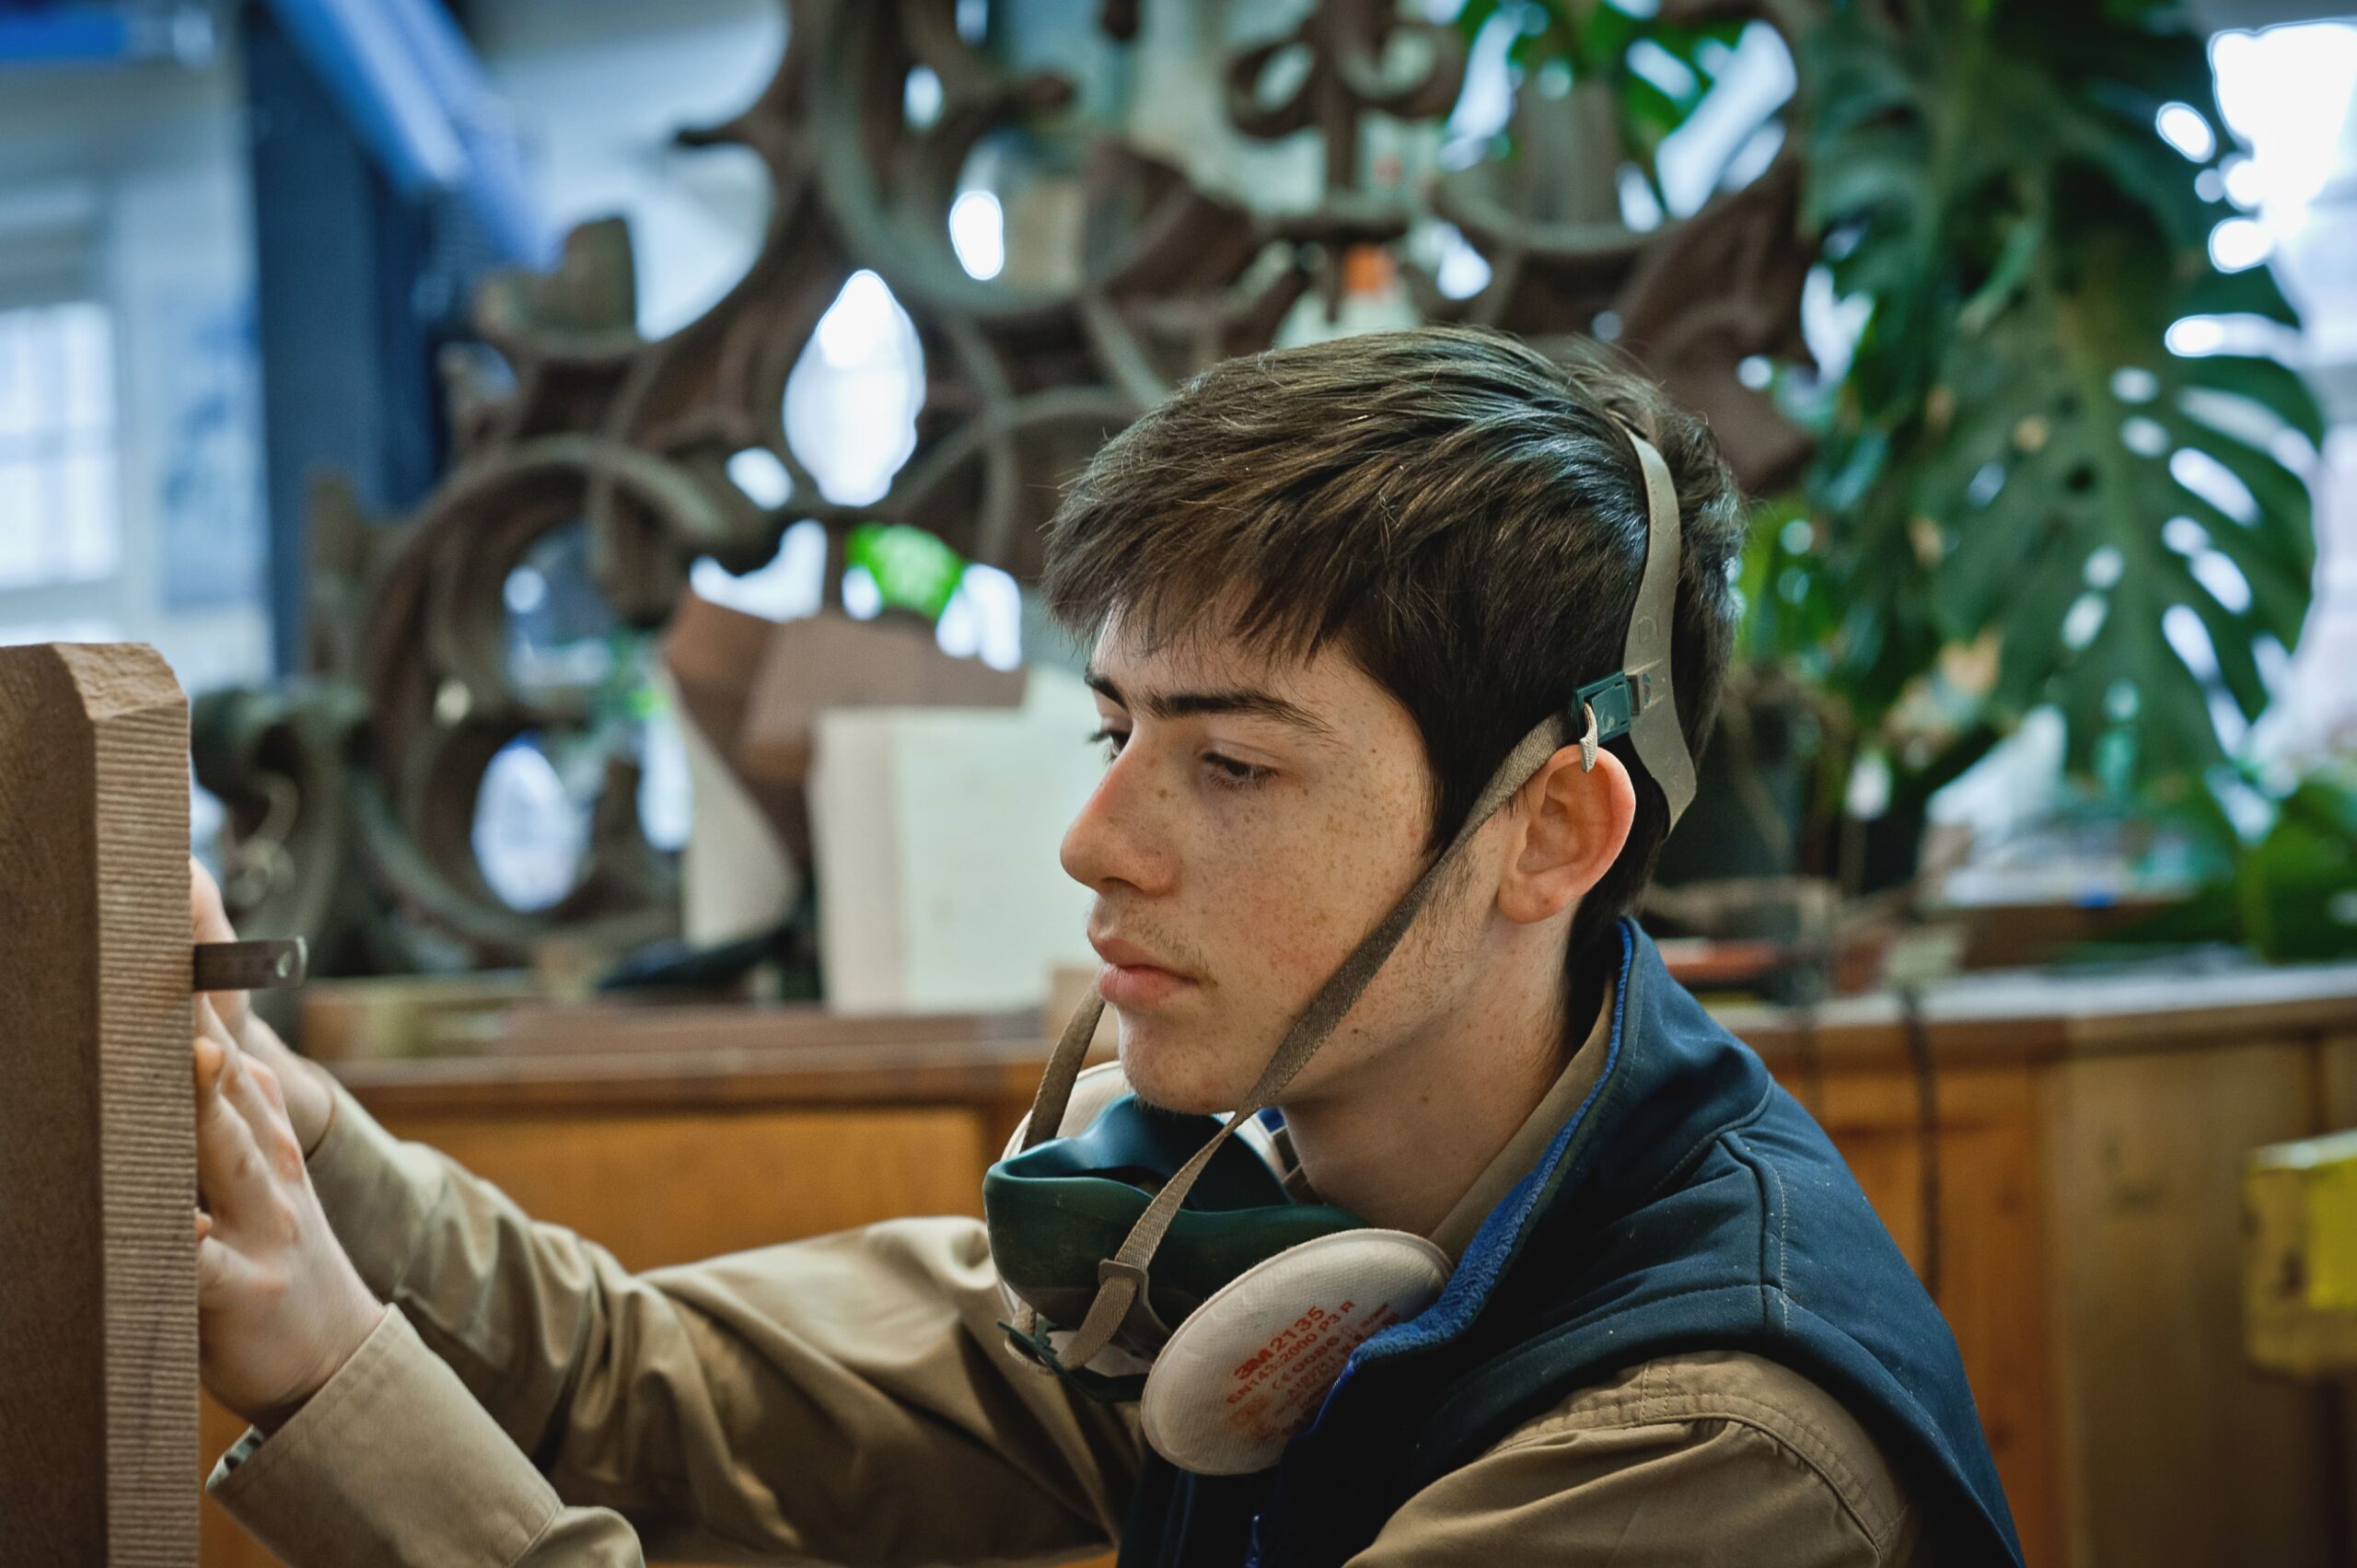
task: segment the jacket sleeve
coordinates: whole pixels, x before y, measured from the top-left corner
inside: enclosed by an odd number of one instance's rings
[[[366,1281],[393,1309],[367,1345],[275,1435],[243,1440],[214,1475],[224,1504],[292,1562],[633,1563],[648,1555],[870,1564],[1046,1561],[1099,1549],[1111,1539],[1139,1461],[1134,1427],[1015,1359],[995,1325],[1004,1314],[981,1225],[970,1218],[905,1220],[634,1276],[578,1235],[530,1220],[497,1190],[432,1150],[394,1139],[340,1089],[333,1121],[309,1164],[327,1214]],[[351,1554],[324,1547],[345,1539],[372,1545]]]
[[[1503,1562],[1637,1568],[1745,1564],[1745,1568],[1923,1568],[1930,1559],[1918,1519],[1894,1471],[1870,1436],[1829,1395],[1793,1372],[1747,1354],[1711,1353],[1661,1358],[1575,1395],[1410,1499],[1348,1568],[1493,1568]]]

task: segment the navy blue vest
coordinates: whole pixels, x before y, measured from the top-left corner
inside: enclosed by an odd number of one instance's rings
[[[1603,1075],[1535,1167],[1490,1214],[1436,1303],[1423,1315],[1380,1333],[1353,1355],[1312,1424],[1290,1443],[1275,1469],[1248,1478],[1202,1478],[1149,1455],[1126,1521],[1120,1568],[1330,1568],[1366,1546],[1407,1498],[1580,1388],[1664,1353],[1715,1349],[1744,1351],[1786,1365],[1832,1394],[1886,1446],[1945,1565],[2021,1564],[2019,1545],[1950,1331],[1824,1133],[1759,1061],[1668,975],[1653,943],[1626,920]]]

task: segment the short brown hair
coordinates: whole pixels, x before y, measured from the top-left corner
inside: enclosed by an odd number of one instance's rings
[[[1051,612],[1086,645],[1116,611],[1150,645],[1196,629],[1215,601],[1235,610],[1216,630],[1297,657],[1334,642],[1401,703],[1418,726],[1437,787],[1432,848],[1451,837],[1483,784],[1520,738],[1585,683],[1618,670],[1647,541],[1644,481],[1624,422],[1659,448],[1677,483],[1684,543],[1672,641],[1673,679],[1681,727],[1698,760],[1715,716],[1737,613],[1729,571],[1741,548],[1746,509],[1704,423],[1672,407],[1646,379],[1592,353],[1562,364],[1504,334],[1455,327],[1359,335],[1231,360],[1210,366],[1108,443],[1074,483],[1050,526],[1042,587]],[[1637,815],[1627,847],[1574,918],[1568,956],[1576,958],[1641,894],[1665,835],[1666,806],[1624,738],[1611,746],[1639,782]]]

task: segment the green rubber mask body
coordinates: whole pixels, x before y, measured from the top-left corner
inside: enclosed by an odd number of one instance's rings
[[[1099,1264],[1115,1254],[1157,1193],[1220,1127],[1219,1117],[1166,1112],[1122,1093],[1076,1135],[1043,1142],[994,1165],[984,1179],[983,1202],[993,1259],[1006,1289],[1051,1327],[1081,1323],[1099,1286]],[[1231,1138],[1192,1183],[1156,1254],[1149,1286],[1113,1342],[1139,1360],[1150,1363],[1173,1329],[1225,1286],[1269,1258],[1319,1237],[1361,1227],[1364,1222],[1335,1206],[1295,1202],[1263,1143]],[[1025,1353],[1051,1366],[1058,1365],[1046,1327],[1016,1336]],[[1132,1397],[1125,1385],[1109,1389],[1082,1384],[1097,1397]]]

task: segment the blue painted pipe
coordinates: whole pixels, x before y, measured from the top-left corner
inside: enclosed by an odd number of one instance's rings
[[[483,232],[509,261],[540,267],[553,266],[560,247],[540,211],[523,162],[519,140],[478,58],[445,7],[435,0],[383,0],[383,10],[405,40],[419,68],[443,105],[471,162],[471,178],[455,192]]]
[[[136,57],[128,20],[120,11],[93,6],[64,6],[27,12],[0,12],[0,65],[41,65],[120,63]]]
[[[413,198],[445,194],[459,203],[503,261],[541,268],[553,263],[558,247],[531,192],[506,116],[466,41],[435,0],[271,0],[280,21],[399,192]]]

